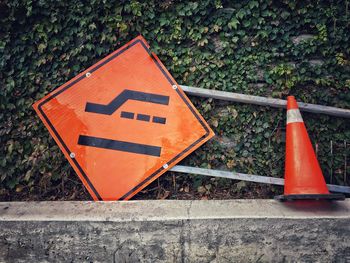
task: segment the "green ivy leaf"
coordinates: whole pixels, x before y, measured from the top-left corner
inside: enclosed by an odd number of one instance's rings
[[[240,23],[236,18],[233,18],[228,24],[228,28],[231,29],[237,29],[237,28]]]

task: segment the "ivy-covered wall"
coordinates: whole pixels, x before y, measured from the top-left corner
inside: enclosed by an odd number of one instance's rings
[[[255,1],[171,1],[117,1],[95,0],[86,1],[18,0],[0,2],[0,161],[0,196],[17,192],[34,193],[54,186],[64,178],[77,179],[48,132],[35,114],[31,104],[136,36],[142,34],[179,83],[198,87],[280,98],[293,94],[301,101],[345,108],[350,108],[350,18],[349,1]],[[216,132],[217,137],[187,158],[185,164],[279,177],[283,176],[285,115],[284,110],[234,103],[225,103],[209,99],[191,98]],[[303,114],[304,118],[328,182],[344,184],[350,182],[350,120],[314,114]],[[194,188],[205,185],[207,178],[195,177]],[[233,182],[224,181],[227,185]]]

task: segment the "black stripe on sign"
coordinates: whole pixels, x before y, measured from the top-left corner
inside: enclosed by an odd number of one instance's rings
[[[103,104],[99,104],[88,102],[87,101],[85,111],[87,112],[91,112],[100,114],[111,115],[125,103],[129,100],[133,100],[145,102],[165,105],[169,105],[169,96],[160,95],[158,94],[148,93],[126,89],[117,96],[109,103],[105,105]]]
[[[134,153],[159,157],[161,152],[161,147],[154,146],[142,144],[128,142],[108,139],[95,137],[90,136],[80,135],[78,140],[78,144],[81,145],[94,147],[114,150],[119,151]]]
[[[150,120],[150,115],[141,114],[137,114],[137,120],[144,121],[145,121],[149,122]]]
[[[123,118],[132,119],[134,119],[134,113],[132,112],[128,112],[122,111],[120,116]]]
[[[153,116],[152,122],[154,123],[165,124],[166,122],[166,118],[161,117]]]

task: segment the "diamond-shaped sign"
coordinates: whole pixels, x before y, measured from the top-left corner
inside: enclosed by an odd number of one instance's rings
[[[111,54],[34,104],[34,108],[74,169],[95,200],[121,200],[130,198],[204,143],[215,135],[206,122],[200,115],[158,58],[151,52],[147,43],[142,37],[138,37]]]

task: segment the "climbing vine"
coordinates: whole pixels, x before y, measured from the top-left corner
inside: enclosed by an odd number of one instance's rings
[[[25,192],[29,194],[44,190],[49,191],[65,178],[76,178],[71,169],[46,129],[35,114],[31,106],[36,101],[139,34],[145,37],[155,52],[180,84],[278,98],[293,94],[301,101],[350,109],[350,20],[349,1],[257,1],[253,0],[237,1],[153,1],[116,1],[94,0],[87,1],[14,0],[0,2],[0,87],[0,195]],[[231,103],[225,103],[210,99],[192,98],[192,100],[216,132],[217,137],[183,161],[192,165],[279,177],[283,176],[285,112],[271,108]],[[341,184],[350,183],[349,157],[350,125],[348,120],[324,115],[303,114],[327,180]],[[207,178],[197,177],[192,181],[194,190],[209,184]],[[224,183],[242,189],[242,183],[238,187],[236,182],[224,181]]]

